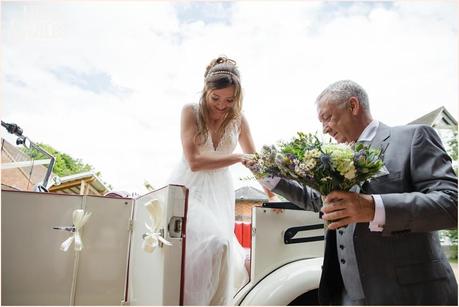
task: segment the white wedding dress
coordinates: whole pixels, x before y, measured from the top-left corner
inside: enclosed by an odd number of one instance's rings
[[[186,186],[189,190],[188,207],[186,230],[185,280],[184,299],[184,305],[231,305],[231,301],[238,289],[248,282],[248,273],[244,265],[245,253],[234,234],[235,210],[235,193],[230,172],[228,167],[221,168],[214,170],[192,172],[186,160],[183,156],[182,159],[169,180],[169,184],[178,184]],[[222,153],[231,154],[237,145],[240,128],[240,121],[234,121],[228,125],[224,134],[215,149],[209,134],[205,143],[199,146],[199,151],[213,154]],[[193,105],[194,113],[197,114],[197,105]]]

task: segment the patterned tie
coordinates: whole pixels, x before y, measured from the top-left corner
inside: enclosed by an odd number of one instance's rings
[[[360,192],[361,193],[366,194],[368,186],[368,181],[366,181],[362,186]],[[359,144],[367,145],[371,145],[371,141],[369,140],[361,140],[356,142]]]

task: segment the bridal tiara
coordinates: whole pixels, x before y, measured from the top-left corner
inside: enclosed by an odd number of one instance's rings
[[[222,74],[230,75],[234,77],[239,78],[239,76],[238,76],[232,72],[223,70],[216,70],[211,72],[205,77],[206,79],[210,77],[210,76]]]

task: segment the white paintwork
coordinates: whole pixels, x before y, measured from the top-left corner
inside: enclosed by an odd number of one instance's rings
[[[256,207],[253,213],[252,226],[254,230],[252,232],[252,265],[251,280],[258,282],[262,278],[271,272],[287,263],[300,259],[319,257],[323,256],[324,241],[309,242],[305,243],[289,244],[284,244],[284,234],[287,229],[292,227],[308,225],[323,224],[322,220],[318,218],[318,213],[300,210],[284,210],[280,213],[276,213],[273,209]],[[324,236],[324,229],[317,229],[298,233],[295,237],[303,237]]]
[[[125,286],[129,231],[128,226],[132,212],[133,200],[102,197],[14,191],[2,191],[2,305],[119,305],[123,299]],[[83,209],[93,213],[80,233],[84,246],[79,255],[73,249],[73,244],[66,253],[59,249],[61,243],[70,236],[70,232],[51,229],[55,226],[72,226],[72,214],[75,209]]]
[[[2,229],[1,233],[2,255],[1,283],[2,289],[2,305],[68,305],[70,297],[74,255],[70,252],[64,253],[59,250],[59,246],[68,236],[68,232],[52,230],[51,226],[62,226],[71,224],[72,210],[81,208],[81,199],[76,196],[68,197],[66,204],[62,204],[62,198],[41,193],[29,192],[2,191],[1,208]]]
[[[168,224],[172,216],[185,217],[185,212],[187,191],[184,187],[176,186],[168,186],[164,188],[150,193],[136,199],[134,219],[134,226],[132,240],[129,275],[128,298],[129,296],[128,304],[133,305],[179,305],[182,300],[180,293],[181,286],[182,248],[183,238],[172,238],[168,230]],[[144,205],[153,199],[157,199],[162,207],[162,211],[161,228],[164,229],[164,238],[172,243],[172,246],[163,245],[163,247],[158,247],[151,253],[146,253],[142,248],[142,236],[147,230],[144,224],[146,223],[151,224],[146,210]]]
[[[314,289],[318,289],[320,278],[323,258],[313,258],[292,262],[278,269],[270,274],[258,284],[253,287],[244,299],[241,305],[251,305],[260,306],[264,305],[277,306],[284,306],[290,303],[296,298],[302,294]]]
[[[324,246],[324,241],[320,241],[291,244],[284,244],[284,232],[291,227],[310,225],[323,224],[322,220],[318,218],[318,213],[299,210],[284,210],[280,213],[276,213],[273,209],[257,207],[252,210],[252,238],[251,261],[251,275],[250,282],[239,291],[233,301],[234,305],[286,305],[294,299],[307,291],[318,288],[320,276],[322,261]],[[325,229],[318,229],[300,232],[293,238],[323,236]],[[275,297],[270,294],[275,292]]]
[[[129,250],[128,247],[130,235],[129,223],[132,216],[133,206],[133,199],[124,199],[110,198],[88,196],[85,205],[85,211],[93,213],[83,229],[83,239],[84,247],[79,256],[78,275],[75,292],[75,305],[119,305],[124,299],[124,294],[127,274],[126,269]]]
[[[187,189],[179,186],[168,186],[135,199],[31,192],[2,191],[2,305],[119,305],[123,304],[140,305],[179,305],[181,301],[181,279],[183,239],[171,237],[167,227],[172,216],[184,218],[186,209]],[[159,247],[152,253],[146,253],[142,248],[142,235],[148,231],[144,223],[152,224],[144,205],[152,199],[158,199],[162,207],[162,218],[161,227],[164,231],[164,238],[174,245]],[[81,252],[74,252],[73,244],[67,252],[59,250],[60,244],[70,236],[70,232],[52,229],[53,226],[72,226],[72,214],[75,209],[83,209],[92,214],[80,233],[84,245]]]

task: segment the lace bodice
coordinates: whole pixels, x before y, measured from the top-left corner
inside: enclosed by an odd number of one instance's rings
[[[214,148],[210,132],[208,133],[206,141],[198,147],[204,152],[215,152],[228,154],[233,152],[237,145],[238,140],[240,131],[240,126],[241,122],[240,119],[236,119],[231,122],[227,126],[223,135],[219,141],[215,149]],[[193,104],[193,110],[197,118],[198,104]]]

